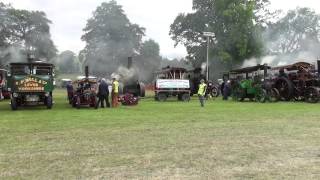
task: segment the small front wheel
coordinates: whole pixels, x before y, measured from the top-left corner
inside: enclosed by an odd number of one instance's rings
[[[273,88],[273,90],[272,88],[268,94],[268,97],[270,102],[278,102],[280,98],[280,94],[278,90],[275,88]]]
[[[186,102],[190,101],[190,95],[187,93],[185,93],[181,95],[181,101]]]
[[[158,101],[163,102],[167,100],[167,96],[166,93],[158,93],[157,97]]]
[[[267,95],[266,90],[262,89],[258,91],[255,97],[255,99],[257,102],[264,103],[266,102],[266,99]]]
[[[17,99],[16,98],[12,98],[11,101],[11,108],[13,111],[17,110]]]
[[[47,109],[52,109],[53,103],[51,95],[50,97],[49,95],[46,99],[46,103]]]

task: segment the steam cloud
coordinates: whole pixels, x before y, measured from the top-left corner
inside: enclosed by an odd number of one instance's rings
[[[21,49],[20,47],[16,46],[11,46],[7,48],[4,48],[0,49],[0,58],[2,62],[0,64],[5,64],[11,62],[26,62],[26,56],[22,54]]]
[[[124,83],[133,83],[138,81],[139,80],[138,73],[138,69],[137,69],[134,67],[133,67],[129,69],[125,67],[121,66],[117,69],[117,71],[111,74],[112,79],[113,78],[117,78],[115,79],[119,80]]]

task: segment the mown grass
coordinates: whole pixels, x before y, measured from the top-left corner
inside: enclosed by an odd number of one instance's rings
[[[177,102],[173,100],[163,103],[156,102],[151,98],[143,99],[137,107],[122,107],[118,109],[93,109],[85,108],[78,110],[72,108],[67,104],[64,91],[59,90],[55,92],[55,104],[53,110],[47,110],[42,107],[24,108],[12,113],[7,102],[0,102],[0,179],[148,179],[305,179],[320,179],[320,104],[290,103],[263,104],[248,102],[244,103],[224,102],[219,99],[208,101],[205,108],[200,108],[197,98],[188,103]]]

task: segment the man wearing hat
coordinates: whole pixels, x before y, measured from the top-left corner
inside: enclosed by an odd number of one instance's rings
[[[205,85],[205,80],[203,79],[201,79],[198,91],[199,100],[200,100],[201,107],[204,107],[205,95],[207,87],[206,83]]]

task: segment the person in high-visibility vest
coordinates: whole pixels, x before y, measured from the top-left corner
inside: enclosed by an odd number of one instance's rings
[[[115,79],[117,78],[113,78],[112,87],[112,107],[114,108],[118,107],[118,103],[119,89],[119,82]]]
[[[201,106],[202,107],[204,107],[205,95],[207,87],[207,85],[205,83],[204,79],[201,79],[198,91],[197,95],[198,94]]]

